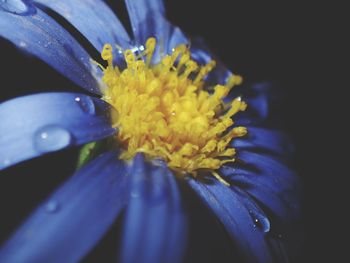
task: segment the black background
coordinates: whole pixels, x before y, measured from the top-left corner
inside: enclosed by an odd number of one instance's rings
[[[297,153],[295,167],[301,177],[304,184],[303,211],[304,217],[305,239],[303,262],[329,262],[340,254],[334,249],[339,241],[335,237],[336,227],[331,223],[333,218],[337,216],[337,205],[328,197],[333,196],[332,180],[327,180],[334,172],[329,165],[332,153],[329,147],[332,142],[328,139],[334,135],[330,97],[337,93],[336,87],[327,82],[327,77],[331,72],[327,69],[335,66],[328,61],[328,51],[332,50],[327,41],[332,38],[333,26],[330,22],[331,8],[318,4],[291,1],[285,2],[273,0],[259,1],[236,0],[232,1],[223,0],[207,1],[183,0],[169,1],[166,4],[169,19],[190,35],[203,37],[211,48],[231,70],[240,74],[248,81],[275,81],[284,95],[283,106],[280,110],[283,117],[282,126],[294,138],[297,148]],[[51,154],[45,159],[46,167],[42,167],[42,160],[24,164],[6,171],[0,182],[0,211],[7,214],[1,220],[1,241],[5,238],[26,215],[65,178],[61,174],[70,174],[71,168],[61,168],[57,171],[52,171],[52,167],[67,167],[67,162],[74,163],[74,152]],[[1,87],[0,102],[21,95],[44,91],[63,90],[80,92],[81,90],[41,62],[19,52],[8,42],[0,41],[0,57]],[[23,205],[23,196],[28,200]],[[33,191],[33,183],[37,189]],[[125,18],[125,13],[119,13]]]

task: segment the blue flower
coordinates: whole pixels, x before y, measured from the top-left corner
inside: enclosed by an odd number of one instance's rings
[[[264,126],[268,117],[270,97],[269,84],[255,84],[229,90],[241,80],[218,62],[214,69],[213,60],[217,60],[200,40],[189,41],[180,29],[170,24],[164,16],[164,7],[161,0],[125,0],[131,23],[134,38],[131,39],[119,20],[102,0],[69,1],[36,0],[32,1],[8,0],[0,2],[0,35],[27,52],[41,59],[79,86],[94,94],[90,96],[84,94],[55,92],[36,94],[12,99],[0,104],[0,169],[5,169],[19,163],[48,153],[97,141],[118,137],[117,147],[112,143],[109,150],[90,160],[44,201],[0,248],[0,262],[78,262],[98,243],[125,208],[121,254],[118,258],[123,262],[181,262],[186,246],[189,213],[185,209],[186,200],[181,199],[179,183],[188,185],[220,221],[233,241],[236,251],[248,262],[287,262],[294,247],[293,228],[299,217],[299,180],[289,166],[294,149],[285,133]],[[178,130],[192,121],[189,114],[201,91],[208,105],[204,121],[201,114],[196,117],[197,125],[192,127],[191,142],[179,147],[173,144],[182,142],[174,133],[151,115],[141,123],[148,133],[154,128],[158,134],[149,141],[142,138],[133,144],[141,128],[134,124],[128,131],[123,109],[131,105],[145,116],[159,106],[156,94],[160,96],[164,105],[171,101],[168,121]],[[139,84],[141,80],[130,72],[143,72],[155,82],[147,87],[156,89],[160,79],[169,86],[188,70],[188,76],[198,70],[197,77],[184,78],[187,99],[193,98],[187,111],[185,102],[179,106],[164,92],[149,91],[146,99],[138,104],[129,97],[132,91],[120,94],[116,91],[121,83],[127,88],[136,80],[138,87],[147,88]],[[97,50],[101,51],[107,66],[97,66],[77,41],[45,11],[52,10],[63,17],[84,35]],[[193,140],[199,126],[216,132],[201,146],[201,152],[195,155],[199,146]],[[161,74],[167,70],[171,72],[165,82]],[[172,143],[166,145],[162,136]],[[121,78],[120,69],[126,73]],[[124,95],[122,102],[116,101]],[[217,112],[223,112],[219,119]]]

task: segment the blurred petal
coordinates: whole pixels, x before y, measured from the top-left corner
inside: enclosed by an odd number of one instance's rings
[[[173,175],[164,163],[157,165],[146,162],[140,153],[134,159],[132,166],[130,167],[131,187],[131,197],[126,215],[123,239],[122,255],[121,256],[122,262],[133,263],[158,263],[167,262],[172,263],[181,262],[182,255],[184,251],[186,231],[186,222],[183,214],[179,192],[176,181]]]
[[[0,249],[0,262],[25,262],[29,263],[44,262],[56,263],[63,262],[78,262],[104,235],[124,206],[127,200],[127,183],[126,168],[124,162],[118,160],[115,152],[100,156],[73,176],[55,192],[41,205]]]
[[[225,102],[230,103],[235,98],[239,96],[248,103],[248,107],[247,111],[239,113],[235,118],[235,122],[239,125],[249,125],[261,123],[263,121],[267,118],[269,111],[269,105],[275,98],[277,91],[273,89],[271,83],[264,82],[260,83],[246,83],[243,79],[243,84],[234,88],[224,100]],[[224,64],[210,49],[202,38],[198,38],[191,39],[190,47],[191,47],[191,57],[200,64],[206,64],[212,60],[216,60],[216,67],[207,75],[205,86],[210,87],[219,84],[225,84],[230,76],[237,73],[236,72],[232,73]]]
[[[281,263],[288,263],[290,262],[286,248],[284,244],[280,238],[271,238],[273,237],[269,238],[269,242],[270,246],[274,252],[274,257],[276,262]]]
[[[26,1],[18,1],[13,0],[9,1],[0,1],[0,36],[10,41],[23,50],[38,57],[78,85],[95,93],[99,93],[97,83],[91,72],[90,58],[87,53],[72,36],[51,18],[42,11],[31,6],[31,11],[23,14],[17,14],[13,12],[17,9],[12,4],[9,9],[10,3],[16,3],[20,2],[24,5],[33,5]]]
[[[248,132],[246,136],[240,138],[236,138],[232,143],[232,147],[243,150],[260,150],[269,152],[278,155],[285,157],[291,157],[294,151],[294,148],[290,138],[284,133],[277,130],[267,129],[256,127],[251,126],[247,126]]]
[[[267,83],[255,83],[257,84],[252,84],[240,86],[233,89],[233,90],[225,100],[230,101],[234,98],[240,96],[248,104],[247,111],[241,112],[235,116],[235,121],[236,125],[242,125],[246,126],[251,125],[260,125],[268,118],[269,112],[269,105],[270,101],[267,95],[264,91],[269,84]]]
[[[76,93],[42,93],[13,99],[0,104],[0,169],[13,165],[19,162],[51,152],[63,149],[71,146],[78,145],[108,137],[117,131],[110,126],[110,114],[111,110],[108,104],[99,99]]]
[[[226,100],[231,100],[237,96],[241,96],[243,100],[247,102],[248,106],[247,110],[238,114],[235,120],[237,125],[245,125],[272,127],[276,127],[276,123],[277,124],[281,123],[283,116],[281,115],[283,107],[282,104],[284,100],[284,96],[278,86],[268,82],[263,82],[259,83],[243,83],[243,85],[234,88],[231,93],[227,96]]]
[[[131,0],[125,0],[129,15],[136,43],[140,45],[143,45],[149,37],[155,37],[160,45],[156,48],[154,56],[155,63],[159,61],[160,55],[164,54],[171,53],[173,48],[181,44],[187,44],[188,40],[179,28],[174,26],[170,23],[169,23],[165,17],[164,5],[162,0],[141,0],[137,1]]]
[[[304,237],[301,225],[289,225],[281,232],[284,234],[273,234],[268,236],[268,242],[271,248],[274,253],[275,262],[287,263],[292,262],[303,262],[304,256],[300,253],[303,249],[304,244]]]
[[[255,218],[250,214],[241,197],[232,189],[213,179],[211,183],[204,183],[192,178],[188,178],[188,183],[214,213],[223,224],[238,248],[238,250],[248,262],[273,262],[271,256],[269,248],[265,240],[265,231],[261,228],[255,226]]]
[[[79,1],[63,0],[59,1],[53,0],[35,0],[34,2],[38,3],[53,10],[62,16],[81,32],[86,38],[97,50],[101,52],[104,44],[109,43],[113,45],[116,44],[125,47],[130,40],[128,35],[120,21],[103,1],[99,0],[89,0]]]
[[[232,73],[213,53],[205,43],[205,41],[201,38],[195,38],[191,40],[191,54],[192,58],[200,64],[204,65],[208,63],[212,60],[216,60],[216,65],[214,69],[210,72],[206,79],[206,85],[210,86],[218,84],[225,84],[228,78]]]

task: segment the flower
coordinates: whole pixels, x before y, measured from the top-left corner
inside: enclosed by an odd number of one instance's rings
[[[32,214],[0,248],[0,262],[76,262],[86,255],[100,240],[125,208],[121,255],[121,262],[181,262],[186,245],[187,222],[188,216],[179,189],[179,183],[188,185],[218,218],[234,242],[235,248],[247,262],[288,262],[291,234],[290,230],[299,217],[298,179],[287,163],[294,149],[285,133],[263,127],[268,114],[268,88],[264,83],[230,90],[235,85],[240,84],[241,79],[225,68],[200,41],[189,41],[184,34],[165,19],[163,3],[158,0],[125,0],[131,22],[134,39],[130,38],[123,26],[102,0],[73,1],[54,1],[40,0],[30,1],[8,0],[0,2],[0,35],[24,50],[38,57],[78,85],[99,97],[75,93],[42,93],[12,99],[0,105],[0,169],[5,169],[26,160],[71,147],[84,145],[81,157],[81,168],[36,209]],[[85,36],[97,50],[101,51],[107,67],[92,61],[88,54],[68,32],[46,13],[47,8],[62,16]],[[108,143],[106,152],[96,156],[92,154],[101,141]]]

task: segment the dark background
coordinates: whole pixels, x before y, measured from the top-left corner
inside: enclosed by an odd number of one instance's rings
[[[328,60],[328,53],[331,49],[326,40],[332,39],[331,8],[318,4],[291,1],[285,2],[272,0],[258,1],[237,0],[233,1],[221,0],[209,1],[177,0],[166,2],[169,19],[190,35],[203,37],[211,48],[231,70],[240,74],[249,82],[272,81],[277,83],[278,88],[284,95],[280,112],[283,117],[281,125],[294,138],[297,148],[295,167],[304,183],[303,212],[304,216],[305,242],[302,262],[328,262],[341,255],[334,249],[340,241],[335,237],[336,227],[331,223],[337,213],[337,206],[329,196],[333,196],[332,180],[334,171],[329,165],[332,153],[328,148],[333,142],[327,138],[333,136],[332,111],[330,104],[330,95],[336,94],[337,90],[328,82],[327,77],[331,72],[327,69],[333,66]],[[52,154],[45,159],[46,166],[42,167],[42,159],[25,163],[6,172],[0,182],[0,211],[7,214],[1,220],[0,241],[5,239],[20,221],[49,193],[66,178],[61,174],[69,174],[73,169],[67,167],[67,160],[73,167],[75,151]],[[10,43],[0,40],[0,57],[1,87],[0,102],[21,95],[44,91],[60,90],[81,92],[81,90],[41,62],[19,52]],[[52,166],[61,167],[58,171],[52,171]],[[26,204],[20,196],[27,196]]]

